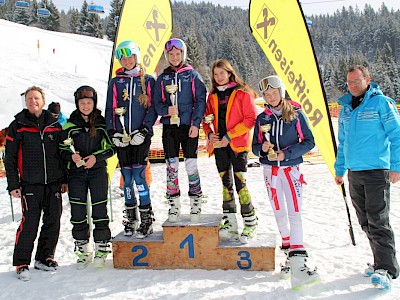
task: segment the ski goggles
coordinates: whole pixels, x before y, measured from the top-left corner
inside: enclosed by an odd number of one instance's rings
[[[270,76],[263,79],[259,82],[259,88],[262,93],[270,87],[273,88],[280,88],[282,85],[282,83],[279,77],[274,76]]]
[[[165,45],[165,51],[169,52],[172,48],[176,47],[175,48],[180,50],[184,49],[184,45],[182,41],[180,40],[169,40]]]
[[[75,94],[75,99],[77,100],[85,98],[88,98],[95,99],[95,96],[93,91],[89,90],[80,90],[82,91],[77,91]]]
[[[115,50],[115,55],[118,60],[120,60],[123,56],[125,57],[129,57],[133,55],[133,53],[131,49],[129,48],[123,48]]]

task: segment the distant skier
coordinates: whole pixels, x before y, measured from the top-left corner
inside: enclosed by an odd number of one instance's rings
[[[260,81],[259,88],[267,104],[264,111],[258,115],[253,136],[253,153],[260,158],[263,168],[264,178],[271,204],[282,240],[282,249],[287,257],[285,263],[281,268],[281,278],[286,279],[291,278],[292,289],[297,289],[306,284],[311,284],[321,280],[315,269],[311,270],[307,267],[306,262],[308,255],[303,244],[302,211],[302,186],[305,182],[300,171],[300,165],[303,161],[302,156],[311,150],[315,145],[313,136],[305,115],[298,104],[284,98],[286,89],[281,79],[277,76],[268,76]]]
[[[66,123],[68,118],[61,112],[61,107],[59,102],[51,102],[48,106],[48,110],[52,113],[53,117],[57,119],[61,126],[62,126]]]

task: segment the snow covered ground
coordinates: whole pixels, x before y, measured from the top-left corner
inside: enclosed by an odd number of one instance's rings
[[[352,220],[358,246],[352,246],[349,238],[346,212],[342,196],[325,164],[320,161],[311,160],[303,164],[302,169],[308,184],[304,187],[303,219],[305,244],[310,256],[309,263],[311,267],[317,266],[322,279],[321,283],[299,291],[291,291],[289,282],[279,279],[279,263],[283,261],[283,255],[277,250],[276,271],[267,272],[232,270],[129,270],[114,269],[111,255],[107,260],[105,269],[97,269],[91,266],[81,271],[76,270],[68,199],[64,194],[62,226],[56,257],[61,267],[57,272],[44,272],[31,269],[32,279],[28,282],[22,282],[16,279],[12,258],[15,235],[21,217],[19,200],[13,199],[15,219],[13,223],[5,178],[0,179],[0,299],[191,299],[370,299],[400,299],[400,281],[395,279],[390,293],[380,291],[370,286],[370,280],[362,275],[367,263],[373,261],[367,239],[358,226],[354,211],[351,206]],[[107,41],[82,36],[44,31],[0,20],[2,39],[0,46],[0,128],[7,126],[12,121],[12,116],[22,109],[20,93],[32,85],[40,85],[47,93],[47,104],[53,101],[59,101],[64,111],[70,113],[74,108],[73,93],[79,85],[88,84],[96,88],[100,96],[99,109],[104,107],[112,45]],[[279,235],[262,180],[262,169],[255,167],[248,170],[247,180],[259,218],[258,233],[275,234],[279,245]],[[199,162],[203,191],[208,197],[208,201],[204,206],[204,214],[221,213],[221,188],[219,176],[213,158],[202,155]],[[152,164],[153,180],[151,194],[156,219],[155,230],[160,231],[167,214],[168,207],[164,204],[165,182],[165,164]],[[391,224],[400,243],[400,185],[393,185],[392,190],[391,211]],[[123,200],[113,191],[111,231],[115,237],[122,229],[122,218]],[[183,162],[180,167],[182,193],[187,194],[187,182]],[[117,169],[112,180],[112,189],[119,186],[119,172]],[[189,213],[188,199],[183,199],[183,213]],[[38,51],[37,44],[38,39],[41,45]]]

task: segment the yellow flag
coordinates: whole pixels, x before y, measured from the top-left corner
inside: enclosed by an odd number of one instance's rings
[[[141,64],[146,68],[146,73],[151,74],[154,72],[163,52],[165,44],[171,36],[172,30],[172,14],[171,5],[169,0],[146,0],[142,1],[134,0],[124,0],[117,31],[116,38],[114,43],[112,60],[109,79],[115,76],[115,71],[121,67],[119,63],[115,58],[114,51],[118,44],[126,40],[131,40],[139,45],[141,57]]]
[[[292,100],[301,104],[303,110],[307,116],[318,148],[327,164],[331,173],[335,176],[334,166],[336,150],[336,145],[327,102],[310,37],[307,29],[307,25],[298,0],[250,0],[249,15],[249,24],[253,35],[265,54],[279,77],[284,81],[287,90]]]
[[[117,70],[121,67],[114,55],[115,48],[122,42],[126,40],[131,40],[139,45],[141,57],[141,64],[146,68],[146,73],[151,74],[154,72],[163,52],[165,44],[171,36],[172,30],[172,14],[171,5],[169,0],[147,0],[143,1],[131,0],[124,0],[121,12],[116,37],[114,44],[110,68],[109,81],[115,76]],[[115,155],[107,160],[109,179],[114,173],[119,160]]]

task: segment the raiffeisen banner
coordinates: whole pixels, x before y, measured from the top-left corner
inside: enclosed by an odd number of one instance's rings
[[[141,56],[141,63],[145,68],[147,74],[153,74],[162,55],[164,46],[170,37],[172,32],[172,15],[171,4],[169,0],[147,0],[143,1],[131,0],[124,0],[119,20],[116,37],[114,44],[112,60],[110,70],[110,79],[115,76],[115,71],[121,67],[114,55],[115,48],[122,42],[126,40],[131,40],[139,45]]]
[[[335,176],[334,166],[336,150],[336,145],[328,106],[311,40],[299,1],[293,0],[251,0],[249,6],[249,24],[253,35],[265,54],[279,77],[284,81],[287,90],[292,100],[299,103],[307,116],[318,148],[327,164],[331,173]]]

